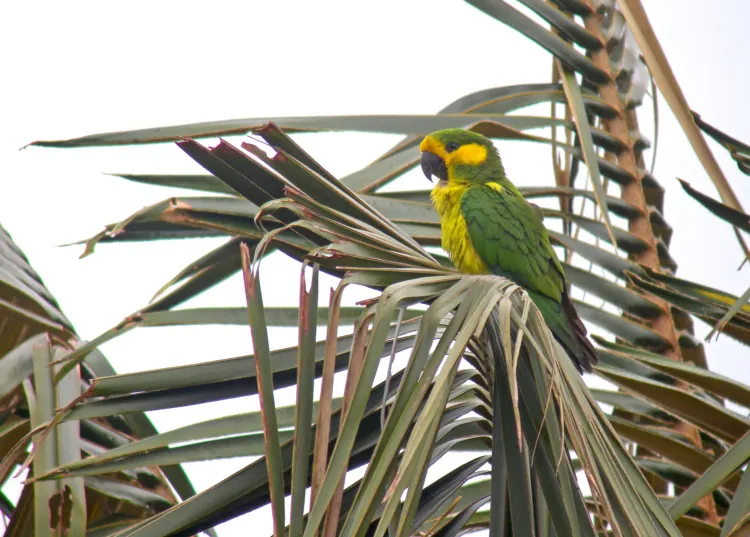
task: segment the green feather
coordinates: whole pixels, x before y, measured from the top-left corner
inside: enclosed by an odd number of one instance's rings
[[[500,192],[486,185],[473,185],[461,197],[461,211],[467,223],[467,229],[472,245],[492,273],[509,278],[526,289],[554,335],[571,357],[579,370],[589,370],[596,359],[593,348],[586,337],[586,332],[567,294],[567,284],[562,267],[549,241],[548,234],[537,212],[521,195],[509,189],[504,189]]]
[[[554,335],[570,355],[579,370],[590,370],[597,359],[594,349],[587,337],[585,327],[578,317],[574,306],[567,293],[567,284],[563,269],[552,246],[539,209],[526,201],[518,190],[506,176],[500,157],[492,141],[479,134],[461,129],[447,129],[429,135],[445,148],[452,146],[454,151],[464,144],[479,144],[488,149],[486,159],[481,164],[452,163],[449,170],[454,182],[468,186],[459,201],[470,241],[480,258],[492,273],[508,278],[526,289]]]

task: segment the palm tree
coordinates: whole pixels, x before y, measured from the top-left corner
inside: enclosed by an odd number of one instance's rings
[[[26,448],[31,430],[54,417],[55,409],[69,404],[90,388],[93,379],[116,373],[105,356],[97,350],[89,354],[76,371],[57,382],[50,363],[63,356],[80,343],[75,330],[24,255],[0,226],[0,265],[3,320],[0,338],[1,347],[0,376],[2,380],[2,483],[12,480],[17,465],[26,457],[9,456],[15,444]],[[41,535],[69,532],[79,535],[96,532],[103,531],[133,517],[144,518],[178,501],[178,497],[186,498],[196,493],[181,467],[140,466],[121,474],[51,482],[25,487],[15,504],[0,492],[0,503],[6,524],[6,535]],[[62,464],[80,460],[82,455],[95,455],[131,443],[134,439],[158,434],[144,414],[137,412],[82,419],[65,424],[50,434],[34,460],[31,475],[39,475]]]
[[[502,0],[471,0],[471,4],[531,39],[553,54],[553,82],[487,89],[460,98],[433,116],[356,116],[250,119],[104,134],[64,141],[36,142],[40,146],[81,147],[173,141],[209,173],[204,175],[126,175],[125,179],[208,192],[202,197],[169,198],[112,225],[86,243],[88,253],[100,242],[222,236],[226,243],[192,263],[163,287],[158,298],[91,342],[82,344],[37,279],[9,280],[10,307],[20,303],[29,312],[12,326],[0,367],[15,365],[6,393],[14,396],[3,426],[3,478],[7,478],[35,432],[31,479],[17,505],[5,502],[11,530],[44,535],[92,533],[98,535],[190,535],[247,512],[270,505],[275,535],[456,535],[489,527],[490,534],[541,535],[730,535],[744,531],[750,482],[741,468],[750,455],[747,419],[724,406],[724,400],[749,406],[750,387],[708,371],[703,347],[693,334],[691,314],[712,323],[722,322],[727,335],[747,343],[748,312],[740,299],[675,277],[669,245],[672,230],[662,215],[664,191],[643,160],[648,141],[639,133],[637,115],[651,74],[685,130],[725,205],[686,187],[697,200],[736,227],[747,227],[747,219],[698,129],[718,138],[746,170],[747,147],[692,116],[638,2],[521,1],[550,26],[549,30]],[[578,291],[577,309],[596,328],[600,359],[596,374],[619,389],[589,389],[551,339],[535,308],[519,288],[505,279],[459,275],[439,251],[439,225],[425,191],[382,191],[418,163],[417,143],[423,134],[449,126],[470,128],[496,139],[549,144],[555,157],[551,180],[525,190],[526,196],[545,204],[546,222],[561,222],[552,236],[565,255],[566,273]],[[124,375],[102,368],[98,346],[136,327],[250,321],[254,355]],[[405,136],[395,146],[361,171],[336,179],[288,135],[328,130],[384,132]],[[139,412],[258,394],[262,410],[201,422],[158,435]],[[264,308],[258,268],[270,251],[280,251],[302,263],[298,308]],[[231,477],[195,495],[177,463],[250,454],[262,456]],[[183,303],[240,270],[245,278],[247,308],[178,309]],[[272,351],[267,339],[269,326],[298,326],[298,345]],[[355,307],[342,307],[342,294],[354,284],[377,291],[376,298]],[[319,271],[341,278],[327,308],[319,306]],[[257,137],[208,148],[197,139],[249,132]],[[296,386],[296,406],[277,406],[275,390]],[[523,108],[552,102],[550,116],[521,115]],[[333,398],[334,374],[346,376],[344,396]],[[31,273],[23,258],[11,257],[14,274]],[[86,434],[93,429],[118,440],[107,443]],[[392,367],[397,353],[409,355],[405,367]],[[447,468],[444,461],[461,452],[464,462]],[[588,172],[590,187],[581,187],[583,169]],[[390,371],[383,382],[377,376],[378,367]],[[29,286],[40,296],[26,303]],[[316,342],[316,328],[325,329],[325,338]],[[170,495],[167,480],[184,502]]]

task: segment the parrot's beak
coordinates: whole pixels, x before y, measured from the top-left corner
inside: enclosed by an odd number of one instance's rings
[[[433,175],[444,181],[448,181],[448,175],[445,163],[438,155],[428,151],[423,151],[421,154],[421,167],[425,176],[431,181]]]

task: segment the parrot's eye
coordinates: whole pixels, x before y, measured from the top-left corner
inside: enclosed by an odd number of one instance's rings
[[[446,144],[445,149],[448,153],[449,153],[456,151],[459,147],[458,143],[453,142],[449,142],[451,143]]]

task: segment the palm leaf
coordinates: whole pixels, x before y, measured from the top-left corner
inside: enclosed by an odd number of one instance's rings
[[[627,120],[644,95],[634,72],[645,67],[615,58],[629,43],[612,31],[618,11],[608,2],[593,6],[579,0],[521,1],[528,10],[521,13],[502,0],[468,2],[520,32],[553,54],[566,70],[565,84],[529,84],[481,90],[457,99],[435,115],[254,118],[94,135],[72,140],[37,142],[55,148],[174,142],[209,173],[201,175],[117,174],[131,181],[209,192],[213,195],[175,198],[152,205],[85,241],[87,254],[101,243],[220,236],[227,242],[188,265],[159,289],[154,300],[105,333],[59,357],[52,384],[67,379],[80,367],[91,386],[85,397],[53,418],[65,427],[80,422],[84,440],[112,414],[136,424],[141,441],[123,437],[101,449],[83,449],[84,458],[40,467],[36,488],[66,479],[83,480],[88,494],[106,494],[142,509],[138,515],[96,521],[97,532],[110,523],[123,535],[189,535],[253,510],[272,505],[276,535],[411,535],[417,532],[451,535],[488,527],[493,535],[593,535],[609,529],[616,535],[719,535],[744,525],[746,476],[737,463],[745,452],[748,420],[723,406],[722,398],[747,406],[749,388],[735,381],[660,355],[705,357],[684,311],[713,322],[733,311],[734,296],[666,274],[677,267],[668,250],[672,229],[662,215],[663,189],[642,163],[647,142]],[[440,229],[426,192],[379,191],[416,167],[420,136],[445,126],[467,127],[494,138],[545,143],[588,166],[593,188],[574,187],[575,169],[565,186],[525,188],[528,198],[566,197],[574,202],[561,212],[543,208],[547,223],[563,222],[565,233],[551,232],[554,241],[569,252],[565,270],[577,290],[580,316],[618,341],[601,339],[599,375],[625,391],[588,390],[554,342],[528,297],[508,280],[457,275],[448,260],[423,247],[440,246]],[[249,312],[256,354],[123,376],[101,367],[91,376],[87,368],[103,359],[96,347],[136,327],[244,323]],[[240,243],[247,246],[246,265],[264,263],[268,252],[275,251],[341,279],[328,308],[318,307],[301,278],[299,307],[262,307],[258,280],[248,281],[250,308],[176,308],[241,269]],[[176,487],[175,463],[242,454],[266,454],[226,480],[155,515],[145,510],[167,505],[148,491],[125,483],[119,476],[146,476],[143,465],[163,465]],[[403,138],[374,162],[338,181],[286,134],[332,130],[401,134]],[[10,317],[67,340],[71,328],[30,271],[0,271],[0,284],[15,288],[22,300],[0,302]],[[259,394],[263,410],[156,434],[139,412]],[[687,108],[636,1],[622,7],[660,86],[682,120]],[[6,396],[33,370],[32,349],[38,339],[16,339],[0,365]],[[272,351],[265,343],[265,326],[298,326],[298,346]],[[541,103],[567,103],[576,120],[517,114],[521,109]],[[697,152],[722,190],[730,193],[695,127],[682,121]],[[427,485],[443,458],[468,451],[476,458]],[[355,285],[369,287],[377,296],[356,308],[342,306],[342,297]],[[6,423],[5,453],[30,431],[29,422],[17,418]],[[386,384],[375,379],[393,351],[410,356]],[[239,144],[224,140],[210,149],[194,139],[244,134],[250,131],[264,140]],[[742,341],[750,341],[744,307],[739,307],[726,332]],[[295,386],[299,407],[276,407],[274,390]],[[651,486],[659,478],[677,486],[678,503],[657,496]],[[332,396],[334,374],[347,377],[343,399]],[[29,492],[19,501],[18,516],[34,517]],[[362,475],[344,487],[343,477],[358,467]],[[315,329],[327,321],[326,339],[315,342]],[[322,378],[320,395],[310,392],[314,378]],[[703,129],[729,144],[729,138],[702,124]],[[340,335],[341,325],[352,325],[354,335]],[[288,522],[282,505],[286,498],[292,503]],[[614,407],[610,416],[599,409],[599,403]],[[553,138],[544,137],[535,129],[551,129]],[[51,423],[49,411],[34,424]],[[730,530],[717,525],[726,513]],[[652,267],[637,264],[648,253]],[[307,489],[313,494],[309,510],[305,506]],[[538,25],[531,11],[551,26]],[[270,158],[258,143],[276,151]],[[631,258],[612,251],[615,244]]]
[[[290,230],[303,229],[309,245],[300,258],[319,262],[322,268],[344,276],[344,284],[355,282],[383,290],[382,296],[361,313],[359,324],[369,329],[360,368],[347,370],[357,387],[331,437],[333,449],[311,510],[303,525],[305,534],[314,533],[337,498],[336,489],[358,449],[363,421],[373,400],[383,404],[382,396],[371,397],[374,376],[399,307],[420,302],[428,306],[412,339],[412,359],[395,384],[398,390],[369,458],[368,469],[339,519],[340,532],[358,534],[375,524],[382,532],[391,513],[401,512],[399,531],[409,532],[425,516],[417,517],[422,489],[419,485],[435,451],[419,449],[417,439],[442,437],[440,423],[452,406],[451,401],[468,393],[451,390],[459,361],[468,360],[480,375],[478,387],[491,390],[502,379],[514,397],[484,400],[482,410],[508,422],[494,428],[503,431],[505,450],[494,450],[493,463],[505,451],[504,467],[518,470],[531,467],[533,449],[535,464],[551,471],[561,460],[560,439],[565,439],[589,468],[601,463],[603,454],[610,453],[606,466],[590,471],[600,506],[610,519],[637,524],[642,534],[676,534],[676,530],[657,501],[638,505],[627,498],[652,494],[623,450],[604,417],[586,392],[567,357],[556,350],[537,311],[509,282],[493,277],[462,277],[447,269],[357,196],[291,156],[294,151],[291,140],[275,135],[275,140],[283,140],[284,161],[266,161],[278,176],[231,176],[231,182],[252,197],[261,191],[256,180],[263,181],[263,191],[287,192],[288,200],[268,200],[258,213],[261,218],[276,218],[279,213]],[[590,523],[571,466],[564,464],[565,480],[542,480],[545,504],[528,504],[531,495],[492,496],[499,510],[507,499],[515,525],[536,524],[527,518],[528,507],[543,509],[558,531],[591,532]],[[108,412],[113,403],[122,410],[195,402],[211,397],[203,388],[196,398],[168,390],[153,391],[153,396],[125,395],[128,389],[145,389],[147,373],[139,375],[145,378],[122,384],[117,377],[96,387],[109,401],[81,402],[65,417],[69,420]],[[150,525],[134,526],[125,534],[138,535],[145,531],[194,531],[207,523],[207,511],[197,510],[193,501],[159,515]],[[235,489],[232,478],[196,497],[221,512],[213,497],[227,506],[255,489]],[[272,475],[282,476],[293,468],[289,450],[295,442],[287,442],[276,456]],[[141,458],[117,456],[116,452],[108,458],[116,462],[115,469],[142,462]],[[239,159],[241,154],[221,145],[212,157]],[[545,411],[550,391],[565,421]],[[394,253],[410,261],[413,268],[387,266]],[[279,232],[271,231],[259,242],[259,248],[272,243]],[[86,473],[114,466],[85,463]],[[70,475],[75,466],[53,471],[50,476]],[[527,469],[527,483],[531,483],[543,476]],[[384,478],[394,471],[397,485],[386,486]],[[567,515],[571,508],[582,515],[572,522]],[[355,261],[365,253],[369,263],[359,267]],[[254,509],[271,500],[267,492],[262,503],[252,503]],[[315,202],[310,194],[329,201],[324,205]],[[154,376],[153,388],[166,386]],[[260,376],[276,378],[271,368]],[[148,443],[130,455],[159,444]],[[163,380],[187,377],[170,373]],[[333,259],[326,254],[330,247],[338,254]],[[215,395],[230,393],[226,384]],[[332,235],[338,237],[336,244],[326,243]],[[345,229],[336,224],[344,219],[349,223]],[[256,259],[262,259],[262,250],[256,250]],[[408,495],[402,503],[400,490]],[[268,183],[272,177],[282,184]],[[526,401],[519,409],[515,401]],[[354,336],[352,352],[358,347]],[[385,499],[382,511],[376,507]],[[259,467],[255,462],[246,471]]]
[[[97,351],[79,367],[57,382],[50,363],[67,352],[64,346],[78,340],[73,327],[28,261],[9,236],[0,227],[0,295],[9,308],[0,329],[0,396],[4,410],[0,419],[0,458],[3,462],[2,485],[6,484],[18,468],[12,453],[13,447],[27,448],[30,428],[52,420],[56,410],[74,401],[95,376],[114,372],[106,359]],[[178,499],[167,491],[170,482],[181,497],[186,498],[195,493],[182,468],[173,466],[163,472],[158,469],[123,472],[108,480],[90,481],[79,478],[67,479],[54,483],[26,484],[16,505],[7,501],[8,532],[27,531],[39,535],[49,535],[56,531],[71,531],[78,534],[104,523],[105,519],[122,515],[131,523],[153,515],[156,503],[170,505]],[[155,430],[144,414],[126,416],[110,415],[108,420],[85,420],[62,425],[43,442],[34,460],[33,473],[39,476],[60,465],[77,464],[83,455],[97,454],[131,442],[133,438],[153,434]]]

